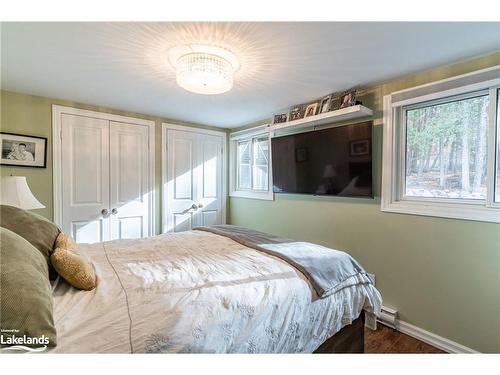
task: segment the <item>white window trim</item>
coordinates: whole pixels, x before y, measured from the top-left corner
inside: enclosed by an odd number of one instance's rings
[[[267,200],[274,200],[274,197],[272,181],[272,163],[271,140],[271,133],[268,125],[261,126],[236,132],[230,134],[230,143],[229,147],[230,155],[230,171],[229,169],[230,177],[230,197],[245,198]],[[268,189],[267,191],[247,190],[241,190],[237,188],[237,145],[239,141],[246,140],[250,140],[257,137],[261,137],[267,135],[269,142]]]
[[[469,85],[430,94],[398,102],[393,102],[393,95],[403,91],[392,93],[383,97],[383,106],[384,114],[382,180],[381,211],[388,212],[481,221],[500,223],[500,204],[494,202],[494,190],[496,134],[496,116],[497,91],[500,79],[495,79],[484,82],[479,82]],[[401,118],[400,114],[402,107],[423,102],[485,89],[489,89],[490,101],[489,112],[488,139],[487,188],[488,194],[485,202],[471,204],[471,200],[444,202],[438,199],[402,199],[401,182],[401,167],[404,163],[404,156],[400,147]],[[498,68],[494,67],[485,70],[471,73],[459,77],[477,74],[486,70]],[[458,77],[432,83],[431,85],[437,85]],[[412,89],[423,87],[419,86]]]

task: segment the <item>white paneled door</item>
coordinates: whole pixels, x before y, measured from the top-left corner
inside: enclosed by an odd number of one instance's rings
[[[92,242],[108,241],[110,237],[109,217],[101,213],[109,207],[109,121],[101,119],[63,114],[61,119],[62,123],[61,139],[62,171],[62,227],[63,231],[70,234],[78,242]]]
[[[110,126],[110,205],[110,226],[112,239],[140,238],[148,236],[150,213],[150,198],[151,192],[149,188],[148,157],[148,128],[144,126],[138,126],[111,121]]]
[[[79,243],[91,243],[116,239],[139,238],[152,235],[152,177],[150,141],[151,131],[149,126],[117,121],[90,116],[60,113],[60,163],[61,201],[59,225]]]
[[[177,232],[189,230],[196,226],[220,224],[225,222],[224,201],[225,201],[224,188],[223,152],[225,139],[225,133],[203,131],[175,126],[172,128],[164,124],[163,133],[163,146],[164,179],[163,232]]]

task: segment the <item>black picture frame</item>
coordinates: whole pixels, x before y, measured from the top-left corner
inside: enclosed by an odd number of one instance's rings
[[[288,121],[288,114],[286,113],[282,113],[284,114],[280,114],[274,115],[273,125],[274,124],[284,123]]]
[[[19,167],[40,168],[46,168],[47,164],[47,144],[48,138],[46,137],[36,136],[24,134],[5,132],[0,132],[0,165],[7,166]],[[18,141],[21,143],[27,142],[36,144],[43,142],[42,151],[43,149],[43,165],[38,165],[37,164],[36,153],[34,156],[35,160],[29,165],[29,161],[25,163],[15,162],[8,162],[12,159],[7,159],[4,154],[6,152],[4,149],[4,144],[5,138],[9,138],[9,136],[23,138],[25,139],[11,139],[7,141]],[[38,160],[38,164],[41,162]]]
[[[356,104],[356,100],[357,90],[355,89],[349,89],[351,90],[344,91],[340,96],[340,104],[339,109],[347,108],[355,105]]]

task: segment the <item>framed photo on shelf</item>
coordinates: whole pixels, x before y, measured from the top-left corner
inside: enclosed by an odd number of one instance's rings
[[[285,114],[279,114],[274,116],[273,124],[275,124],[287,122],[288,118],[288,114],[284,113]]]
[[[334,111],[339,109],[341,104],[341,98],[340,94],[336,93],[338,94],[332,94],[331,96],[329,108],[329,111]]]
[[[305,109],[304,105],[297,105],[293,107],[292,108],[290,112],[290,121],[298,120],[303,118],[304,117]]]
[[[0,162],[1,165],[24,167],[29,167],[46,168],[47,148],[47,138],[43,137],[25,135],[12,133],[0,132],[1,155]]]
[[[325,113],[329,111],[332,97],[332,95],[328,95],[321,100],[320,105],[319,112],[317,113]]]
[[[351,141],[350,144],[350,156],[359,156],[368,155],[370,151],[370,140],[366,139],[365,140],[361,140]]]
[[[352,89],[346,91],[341,94],[340,99],[340,105],[339,109],[346,108],[352,106],[356,104],[356,90]]]
[[[317,111],[319,106],[319,102],[314,102],[307,105],[305,109],[304,118],[307,117],[313,116],[317,114]]]

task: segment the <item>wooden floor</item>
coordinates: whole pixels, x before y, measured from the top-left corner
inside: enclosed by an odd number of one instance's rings
[[[377,324],[377,330],[375,331],[365,328],[365,353],[435,353],[444,353],[443,351],[423,342],[381,324]]]

